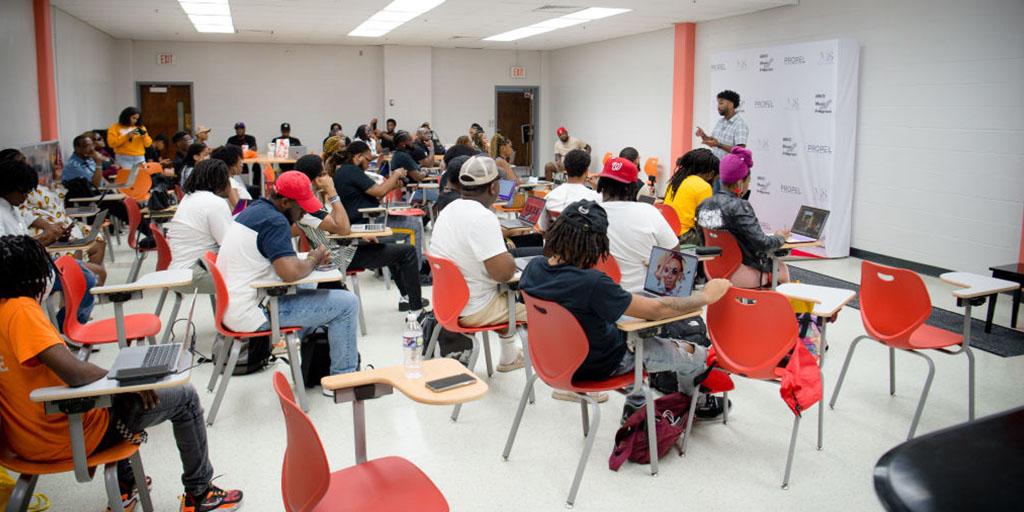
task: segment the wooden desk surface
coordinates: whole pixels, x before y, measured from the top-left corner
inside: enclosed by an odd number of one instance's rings
[[[820,247],[824,245],[821,240],[816,240],[814,241],[806,242],[786,243],[781,246],[781,249],[798,249],[805,248]]]
[[[386,227],[383,231],[363,232],[352,232],[347,235],[337,235],[328,233],[327,238],[332,239],[340,240],[363,239],[378,237],[386,237],[394,235],[394,233],[391,228]]]
[[[411,188],[415,188],[427,190],[428,189],[439,189],[439,183],[415,183],[410,185]]]
[[[662,325],[685,319],[699,316],[702,311],[693,312],[682,314],[672,317],[659,320],[647,320],[625,317],[616,323],[618,329],[624,332],[632,332]]]
[[[481,379],[477,377],[458,361],[450,358],[437,358],[422,362],[422,377],[415,380],[407,379],[404,375],[404,367],[400,365],[345,374],[324,377],[321,381],[323,388],[332,391],[370,384],[389,384],[416,402],[432,405],[446,405],[462,403],[479,399],[488,391],[488,385]],[[472,374],[477,380],[473,384],[438,393],[426,388],[425,382],[458,374]]]
[[[1014,282],[966,272],[950,272],[940,275],[940,279],[944,282],[957,286],[964,287],[953,291],[953,295],[959,298],[968,299],[986,296],[1002,292],[1014,291],[1020,288],[1020,284]]]
[[[823,317],[831,317],[854,298],[857,293],[852,290],[796,283],[782,283],[775,290],[789,298],[814,303],[812,314]]]
[[[183,385],[189,382],[191,370],[186,369],[180,373],[169,375],[154,383],[127,385],[120,385],[118,381],[104,377],[92,383],[78,387],[58,386],[35,389],[30,395],[30,400],[34,402],[43,402],[81,398],[93,397],[174,387]],[[191,358],[187,358],[187,363],[191,366]]]
[[[192,282],[193,276],[191,269],[168,269],[168,270],[153,272],[145,275],[134,282],[130,283],[103,286],[99,287],[95,287],[90,290],[93,295],[100,295],[113,293],[132,292],[150,289],[155,289],[174,288],[187,285]]]
[[[61,246],[57,247],[47,246],[45,248],[48,253],[69,253],[77,251],[83,251],[88,249],[93,243],[88,243],[90,244],[85,244],[69,246]]]
[[[343,277],[340,271],[336,270],[322,271],[315,270],[310,274],[304,278],[297,281],[289,282],[284,282],[280,280],[275,280],[257,281],[250,284],[251,288],[261,289],[270,288],[287,287],[302,284],[317,284],[325,282],[334,282],[342,280]],[[300,259],[304,257],[300,255]]]

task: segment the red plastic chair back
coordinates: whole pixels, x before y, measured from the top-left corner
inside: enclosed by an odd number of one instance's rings
[[[705,273],[709,279],[720,278],[728,279],[739,267],[742,263],[742,253],[734,236],[726,230],[711,230],[703,228],[705,246],[721,248],[721,255],[704,262]]]
[[[589,351],[589,344],[585,333],[576,318],[566,309],[556,303],[535,298],[522,291],[526,305],[529,340],[528,347],[532,364],[538,376],[547,384],[557,389],[573,389],[572,376],[585,359]]]
[[[175,185],[175,193],[178,203],[182,201],[184,197],[184,193],[181,185],[179,184],[180,185]]]
[[[618,285],[621,281],[621,271],[616,259],[609,253],[606,258],[603,258],[598,261],[594,268],[606,274]]]
[[[78,320],[78,310],[87,290],[87,285],[85,276],[75,259],[69,255],[65,255],[55,260],[55,265],[59,271],[65,307],[64,324],[64,332],[69,338],[76,339],[75,333],[83,327]]]
[[[658,203],[654,205],[659,211],[675,234],[680,234],[681,224],[677,213],[673,207],[664,203]]]
[[[264,195],[269,197],[272,193],[274,189],[274,184],[276,180],[276,174],[271,164],[264,162],[260,163],[264,186]]]
[[[285,420],[287,444],[282,467],[281,488],[285,509],[289,512],[306,512],[314,509],[323,498],[330,486],[330,467],[321,441],[315,427],[309,418],[295,402],[294,395],[286,377],[279,371],[274,373],[273,382]]]
[[[215,326],[220,333],[226,336],[232,336],[230,331],[223,326],[223,319],[227,309],[229,300],[228,292],[222,275],[216,265],[217,254],[208,251],[203,257],[210,274],[213,280],[215,289]]]
[[[141,210],[137,202],[130,197],[126,197],[123,201],[127,211],[129,233],[128,231],[127,241],[130,248],[136,249],[137,236],[137,232],[142,220]]]
[[[430,264],[434,282],[432,296],[433,311],[438,322],[447,330],[457,332],[461,330],[458,320],[462,311],[468,302],[469,298],[469,289],[463,276],[455,263],[450,260],[428,254],[425,254]]]
[[[930,298],[924,283],[920,276],[909,270],[885,266],[863,260],[859,295],[861,316],[867,333],[878,341],[901,348],[913,348],[909,343],[910,335],[922,325],[931,314],[932,307]]]
[[[778,362],[791,351],[798,341],[798,325],[792,308],[787,297],[773,291],[744,289],[733,287],[720,300],[707,307],[707,324],[712,344],[716,351],[720,368],[730,372],[757,379],[775,379]]]
[[[156,245],[156,249],[158,257],[155,269],[157,271],[167,270],[172,260],[172,254],[165,235],[156,223],[150,223],[150,228]]]

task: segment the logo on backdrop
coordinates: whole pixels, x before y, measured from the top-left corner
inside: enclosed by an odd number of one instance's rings
[[[754,100],[754,108],[764,110],[770,110],[774,109],[774,105],[773,100],[769,99],[763,99],[759,100]]]
[[[759,151],[766,151],[770,150],[770,143],[769,139],[765,138],[758,138],[757,141],[757,147]]]
[[[806,152],[810,154],[832,154],[832,147],[828,145],[820,144],[806,144]]]
[[[770,195],[770,188],[771,184],[768,180],[766,176],[758,175],[755,182],[755,189],[757,193],[765,195]]]
[[[787,111],[800,111],[800,102],[798,97],[786,97],[786,104],[784,108]]]
[[[711,71],[725,71],[727,70],[726,65],[725,63],[715,63],[711,65]]]
[[[745,71],[748,67],[748,63],[746,59],[739,58],[736,62],[736,70],[739,71]]]
[[[770,54],[765,53],[759,55],[759,72],[770,72],[774,70],[773,64],[775,59],[771,57]]]
[[[802,195],[801,190],[799,186],[794,185],[780,184],[780,190],[783,194],[798,195]]]
[[[828,98],[827,94],[823,93],[817,93],[814,98],[814,112],[820,114],[830,114],[833,112],[832,107],[833,100]]]
[[[829,199],[829,195],[828,191],[825,187],[812,186],[812,193],[816,204],[827,204]]]
[[[782,140],[782,156],[797,156],[797,148],[798,144],[790,137],[784,137]]]
[[[806,58],[800,54],[796,56],[788,56],[784,57],[783,64],[788,66],[791,65],[801,65],[806,64]]]
[[[835,59],[834,50],[827,50],[819,52],[818,65],[830,65],[834,63]]]

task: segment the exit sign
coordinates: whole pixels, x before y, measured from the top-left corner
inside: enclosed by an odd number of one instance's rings
[[[174,57],[172,53],[163,53],[157,55],[157,65],[172,65]]]
[[[512,66],[510,69],[510,74],[511,78],[516,79],[524,79],[526,76],[526,71],[525,67],[521,66]]]

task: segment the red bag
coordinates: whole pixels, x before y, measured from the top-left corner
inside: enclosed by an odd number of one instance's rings
[[[822,399],[822,384],[820,370],[816,359],[808,350],[804,344],[798,342],[782,372],[780,395],[794,413],[799,416],[801,412],[807,410]]]
[[[656,445],[659,459],[673,447],[686,429],[691,398],[685,394],[676,392],[654,400]],[[650,463],[646,422],[646,407],[641,407],[628,417],[626,421],[617,432],[615,438],[616,443],[609,460],[609,468],[614,471],[618,470],[627,459],[640,464]]]

